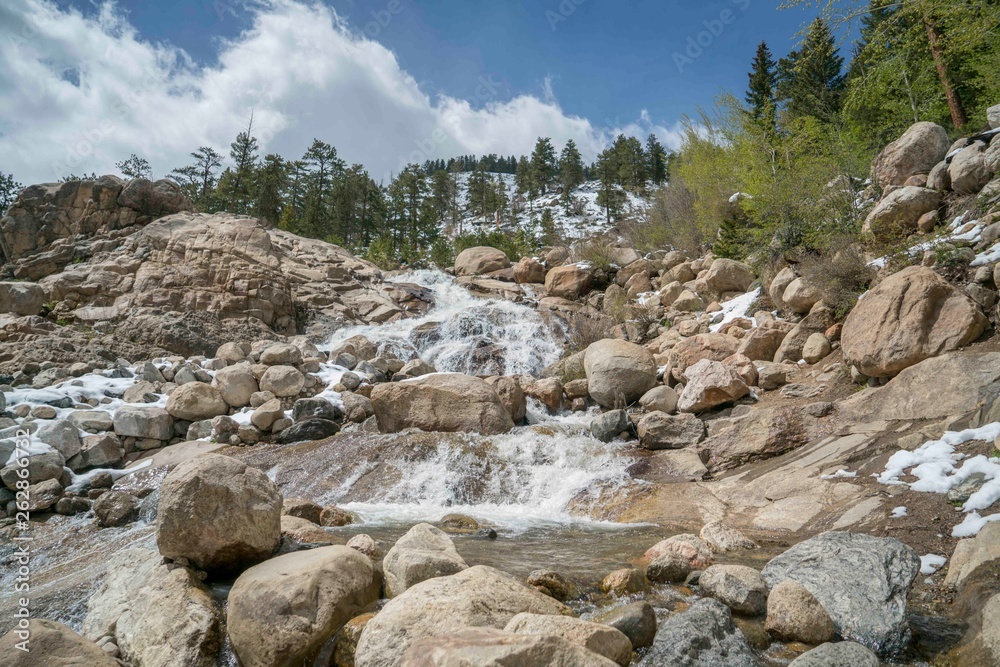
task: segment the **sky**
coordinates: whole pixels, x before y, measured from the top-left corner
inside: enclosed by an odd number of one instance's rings
[[[49,182],[73,173],[115,173],[114,163],[133,152],[149,160],[157,177],[190,162],[189,153],[208,145],[227,156],[230,143],[252,116],[262,150],[297,159],[316,137],[333,145],[347,162],[364,164],[376,180],[386,180],[408,163],[463,154],[527,154],[538,136],[550,136],[558,149],[573,138],[589,162],[620,132],[644,138],[654,132],[666,146],[677,147],[682,118],[708,106],[723,90],[743,95],[751,59],[760,40],[767,40],[777,58],[794,48],[801,30],[813,16],[809,10],[777,10],[778,0],[542,0],[518,3],[502,0],[120,0],[116,3],[87,0],[2,0],[0,18],[0,169],[23,183]]]

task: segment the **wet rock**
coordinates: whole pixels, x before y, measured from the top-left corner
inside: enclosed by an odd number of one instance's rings
[[[274,441],[280,444],[288,444],[297,442],[321,440],[332,436],[339,432],[340,427],[337,422],[321,418],[310,418],[298,422],[289,427],[282,430]]]
[[[787,641],[797,641],[815,645],[834,640],[835,632],[833,622],[818,600],[803,585],[791,580],[784,580],[775,585],[768,596],[767,605],[767,614],[765,628],[769,634],[780,640]]]
[[[284,498],[282,504],[282,514],[299,518],[304,519],[318,525],[323,508],[317,504],[307,499],[301,498]]]
[[[652,354],[647,350],[635,344],[616,339],[605,339],[591,344],[586,351],[584,363],[590,397],[605,408],[618,408],[626,406],[636,401],[656,385],[657,370]]]
[[[920,562],[915,552],[897,540],[851,533],[827,532],[798,544],[768,563],[761,574],[771,587],[787,579],[798,582],[813,594],[830,616],[839,636],[868,646],[884,657],[896,655],[906,647],[910,639],[910,633],[906,620],[906,599],[910,586],[919,572]]]
[[[348,620],[378,599],[380,580],[371,560],[353,549],[343,546],[331,546],[284,554],[248,569],[234,583],[228,598],[227,628],[234,652],[245,667],[270,667],[312,664],[325,643],[332,639]]]
[[[835,643],[825,643],[801,655],[790,663],[789,667],[879,667],[880,663],[878,657],[866,647],[851,641],[844,641]]]
[[[697,444],[705,438],[705,425],[699,418],[691,414],[671,415],[660,412],[653,412],[642,417],[637,425],[637,432],[641,446],[649,450],[680,449]]]
[[[525,420],[527,408],[526,397],[517,377],[493,376],[485,380],[495,391],[501,400],[515,424],[520,424]]]
[[[557,378],[545,378],[527,384],[524,388],[525,394],[540,401],[549,411],[553,413],[557,412],[561,409],[563,401],[563,385]]]
[[[415,642],[425,638],[456,631],[470,626],[500,629],[517,614],[524,612],[569,615],[569,608],[491,567],[476,566],[450,576],[433,578],[416,585],[390,601],[368,624],[360,639],[356,654],[356,667],[394,667],[400,664],[408,648]]]
[[[162,555],[169,559],[186,559],[199,568],[211,572],[234,572],[267,558],[276,550],[280,541],[281,496],[273,482],[263,473],[229,457],[212,454],[205,454],[182,463],[167,475],[161,487],[157,521],[157,544]]]
[[[406,428],[415,427],[425,431],[460,432],[474,432],[490,435],[505,433],[514,427],[513,421],[495,391],[484,381],[474,377],[458,374],[436,374],[402,382],[377,385],[373,388],[371,398],[380,430],[384,433],[394,433]]]
[[[357,517],[352,513],[333,506],[324,507],[320,515],[320,525],[327,527],[340,527],[352,524],[357,522]]]
[[[280,520],[281,532],[282,537],[291,538],[302,544],[332,544],[331,535],[316,524],[302,518],[287,515],[283,515]]]
[[[576,588],[574,584],[560,574],[556,572],[548,570],[537,570],[530,573],[527,579],[528,584],[543,593],[560,601],[565,601],[573,597],[576,592]]]
[[[621,666],[626,667],[631,661],[633,647],[629,639],[619,630],[610,626],[567,616],[522,613],[515,616],[503,629],[507,632],[525,635],[555,635],[586,648],[613,661]]]
[[[684,582],[693,569],[689,560],[677,552],[667,551],[654,558],[646,568],[646,575],[649,580],[655,583],[677,583]]]
[[[605,576],[601,583],[601,590],[608,593],[618,596],[623,596],[641,592],[648,590],[649,584],[643,571],[635,568],[623,568],[612,572]]]
[[[657,627],[657,622],[654,608],[647,602],[635,602],[595,616],[594,620],[618,629],[629,639],[634,649],[644,648],[652,645],[654,640]]]
[[[591,422],[590,427],[590,431],[593,437],[603,442],[611,442],[621,433],[628,430],[629,426],[629,421],[627,413],[623,410],[611,410],[595,417]]]
[[[121,526],[138,519],[140,500],[132,494],[112,489],[98,497],[93,504],[93,510],[99,526],[103,528]]]
[[[27,630],[12,629],[0,639],[0,651],[3,655],[5,667],[118,667],[118,662],[108,655],[99,647],[63,624],[44,619],[32,618],[28,622]],[[19,645],[24,646],[24,641],[28,641],[28,650],[22,650]],[[23,637],[19,632],[26,633]]]
[[[383,562],[386,593],[389,598],[397,597],[411,587],[428,579],[450,575],[464,570],[469,567],[458,553],[449,537],[442,530],[425,523],[416,525],[400,538],[387,554]]]
[[[488,667],[498,665],[516,665],[526,667],[546,667],[553,665],[568,667],[612,667],[616,663],[558,636],[548,635],[514,634],[491,628],[468,628],[458,631],[421,639],[415,642],[406,652],[400,663],[401,667]]]
[[[973,301],[932,270],[917,266],[904,269],[887,278],[858,302],[845,321],[842,336],[842,345],[845,361],[871,377],[893,376],[912,365],[969,344],[980,336],[989,323]]]
[[[709,567],[703,572],[699,580],[699,588],[704,594],[722,602],[735,612],[755,616],[765,613],[768,594],[767,585],[758,571],[746,566],[727,564],[717,564]]]
[[[55,479],[50,479],[29,485],[27,492],[29,496],[28,509],[29,512],[40,512],[51,509],[58,501],[62,495],[63,488],[59,481]]]
[[[663,665],[683,667],[759,667],[759,663],[743,635],[733,623],[729,609],[714,599],[700,599],[687,610],[668,619],[658,630],[653,645],[639,663],[640,667],[657,667]]]
[[[721,553],[738,550],[755,549],[758,545],[739,531],[716,521],[705,524],[699,534],[700,539],[708,545],[714,552]]]

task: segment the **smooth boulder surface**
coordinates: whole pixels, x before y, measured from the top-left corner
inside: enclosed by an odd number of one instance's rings
[[[950,144],[946,130],[937,124],[925,121],[916,123],[908,128],[898,139],[885,147],[876,158],[872,166],[875,183],[882,189],[892,185],[902,185],[907,179],[916,174],[928,173],[934,166],[944,159]]]
[[[917,230],[917,223],[921,216],[938,208],[941,202],[941,193],[932,189],[914,186],[906,186],[891,192],[880,200],[868,215],[863,226],[863,231],[878,236],[890,236],[895,234],[911,232]]]
[[[825,643],[801,655],[790,663],[788,667],[877,667],[881,664],[877,656],[866,647],[851,641],[844,641],[833,643]]]
[[[325,643],[334,636],[351,617],[375,603],[379,596],[380,578],[371,560],[356,550],[345,546],[329,546],[290,553],[268,560],[245,571],[234,583],[228,598],[228,632],[233,648],[243,667],[295,667],[312,663]]]
[[[647,350],[633,343],[617,339],[605,339],[591,344],[586,350],[584,365],[590,397],[605,408],[623,407],[635,402],[656,385],[657,369],[652,354]]]
[[[931,269],[915,265],[891,275],[861,299],[845,320],[841,340],[845,361],[871,377],[893,376],[910,366],[969,344],[977,339],[989,324],[977,304]]]
[[[669,367],[676,377],[683,376],[687,368],[704,359],[709,359],[715,361],[722,361],[736,353],[739,347],[740,341],[728,335],[719,333],[696,334],[681,341],[670,350],[669,357]]]
[[[398,667],[411,644],[421,639],[473,627],[487,627],[502,629],[513,617],[522,612],[569,615],[570,611],[566,606],[496,569],[484,566],[476,566],[450,576],[434,578],[416,585],[390,601],[366,626],[359,641],[355,661],[356,667]]]
[[[468,628],[462,630],[418,640],[407,651],[401,662],[402,667],[613,667],[616,663],[564,638],[552,635],[515,634],[491,628]]]
[[[182,463],[169,473],[161,485],[157,517],[157,544],[162,555],[169,559],[186,559],[198,568],[211,572],[234,572],[266,559],[277,549],[280,539],[281,496],[275,484],[262,472],[230,457],[214,454],[206,454]]]
[[[594,620],[617,629],[623,633],[630,641],[634,649],[644,648],[651,645],[655,637],[657,622],[655,611],[648,602],[636,602],[615,608],[598,616]]]
[[[200,382],[190,382],[182,385],[172,392],[167,401],[166,411],[174,418],[193,422],[208,419],[228,413],[229,408],[219,389],[208,384]]]
[[[885,658],[894,657],[909,644],[910,634],[906,619],[906,598],[910,587],[919,572],[920,560],[912,549],[895,539],[841,532],[827,532],[800,543],[769,562],[761,574],[770,587],[789,579],[799,583],[815,597],[829,615],[839,636],[867,646]]]
[[[487,246],[481,246],[464,249],[455,259],[454,268],[457,276],[469,276],[482,275],[510,267],[510,260],[504,252],[498,249]]]
[[[484,381],[475,377],[454,373],[439,373],[403,381],[376,385],[371,394],[371,400],[380,430],[384,433],[393,433],[413,427],[426,431],[453,432],[474,432],[489,436],[504,433],[514,428],[514,423],[497,393]]]
[[[691,414],[669,415],[662,412],[652,412],[642,417],[636,426],[640,444],[643,448],[652,450],[679,449],[697,444],[705,439],[705,425],[699,418]]]
[[[685,371],[688,382],[681,394],[677,406],[679,411],[689,413],[701,412],[739,399],[750,393],[750,389],[733,368],[720,362],[704,359],[689,367]]]
[[[632,643],[621,631],[608,625],[571,617],[547,614],[520,613],[505,626],[505,631],[519,634],[540,635],[556,635],[580,645],[625,667],[630,663],[632,655]]]
[[[957,194],[969,195],[978,193],[990,180],[992,174],[986,163],[985,156],[986,144],[977,141],[966,147],[952,158],[949,168],[949,172],[952,188]]]
[[[803,585],[791,580],[784,580],[772,588],[767,600],[767,615],[765,628],[769,634],[781,640],[802,642],[816,645],[832,640],[835,635],[835,628],[829,615],[815,597]]]
[[[697,601],[687,610],[668,619],[657,632],[653,645],[643,659],[638,663],[640,667],[734,667],[759,667],[759,663],[742,633],[734,624],[729,609],[716,600],[706,598]]]
[[[768,594],[768,587],[758,571],[746,566],[727,564],[717,564],[709,567],[700,575],[699,586],[703,593],[720,601],[736,612],[749,615],[759,615],[765,613]]]
[[[722,294],[726,292],[746,292],[756,279],[754,272],[748,265],[734,260],[723,258],[715,258],[703,279],[710,289],[717,294]]]
[[[589,291],[591,279],[591,270],[575,264],[570,264],[553,268],[546,274],[544,283],[545,291],[551,296],[573,300],[581,297]]]
[[[422,523],[414,526],[396,542],[386,555],[383,564],[386,593],[389,598],[396,597],[414,585],[431,578],[452,575],[469,567],[456,550],[452,541],[447,534],[430,524]]]
[[[99,647],[63,624],[43,619],[30,619],[29,624],[30,640],[27,652],[17,647],[24,640],[16,634],[17,630],[13,629],[0,639],[0,651],[5,667],[119,667],[119,663],[108,655]]]

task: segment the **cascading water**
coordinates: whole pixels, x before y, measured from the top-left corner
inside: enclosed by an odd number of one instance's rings
[[[392,282],[417,284],[428,288],[433,293],[434,305],[425,315],[384,325],[357,326],[338,331],[329,344],[333,349],[352,336],[363,335],[379,347],[379,354],[391,354],[404,361],[419,357],[443,372],[458,372],[476,375],[499,374],[537,374],[545,366],[559,359],[561,350],[554,333],[535,310],[527,306],[500,299],[485,300],[474,296],[445,273],[434,270],[420,270],[398,276]]]

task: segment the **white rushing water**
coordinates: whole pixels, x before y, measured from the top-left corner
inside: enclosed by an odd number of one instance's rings
[[[336,333],[330,343],[332,349],[352,336],[363,335],[377,345],[380,353],[390,353],[403,360],[419,357],[441,371],[479,375],[492,374],[538,374],[541,369],[559,359],[561,351],[553,333],[536,310],[528,306],[500,299],[484,299],[475,297],[448,275],[438,270],[419,270],[395,277],[391,282],[417,284],[428,288],[433,293],[434,305],[425,315],[388,324],[350,327]]]

